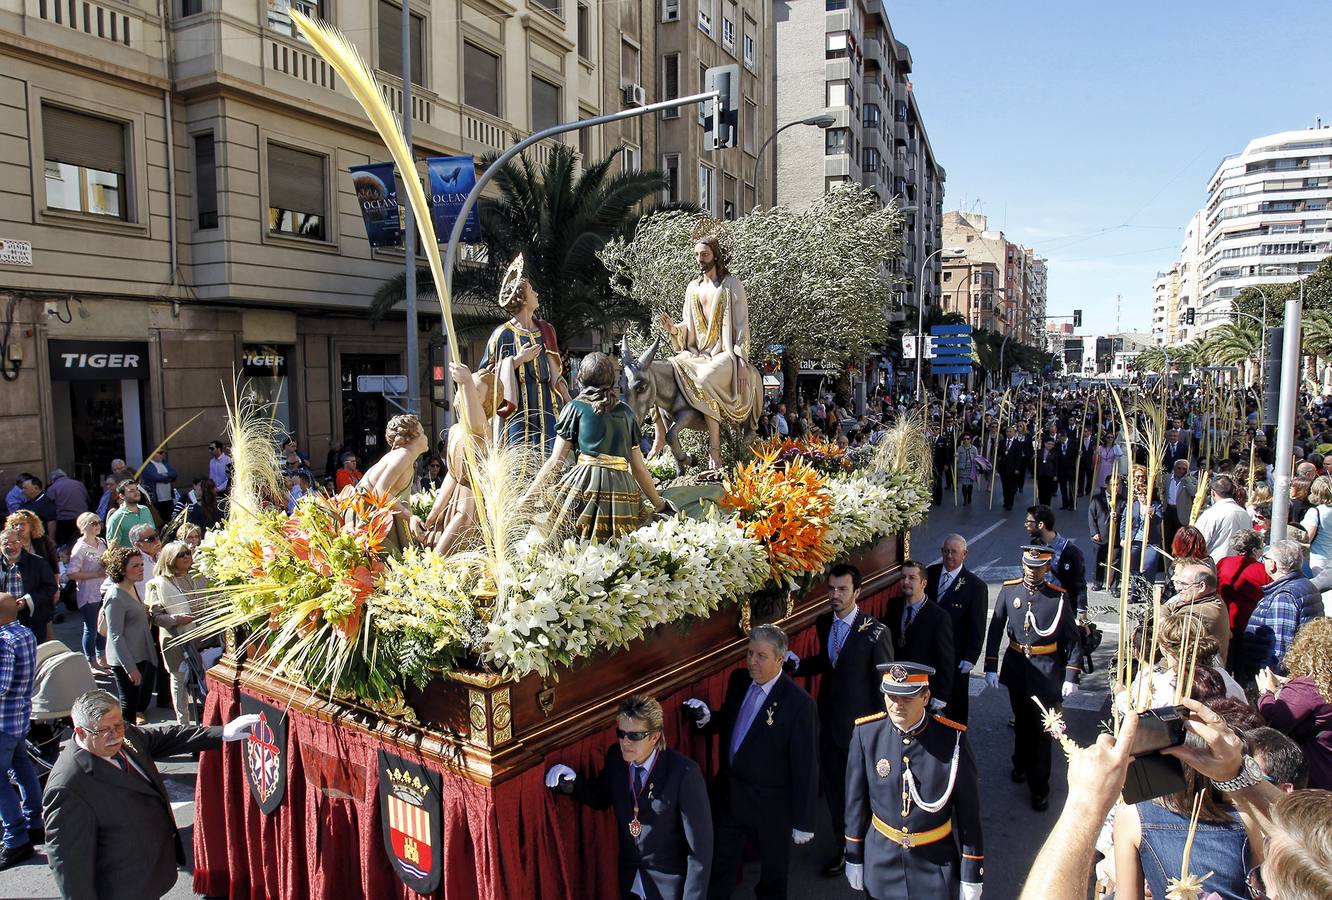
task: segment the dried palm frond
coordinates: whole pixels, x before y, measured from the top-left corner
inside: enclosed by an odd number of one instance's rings
[[[1081,748],[1067,735],[1067,727],[1059,708],[1049,709],[1033,694],[1031,698],[1041,711],[1043,729],[1058,742],[1067,756],[1071,756],[1074,751]]]
[[[1181,864],[1181,877],[1169,879],[1167,883],[1166,900],[1197,900],[1203,895],[1204,883],[1215,873],[1210,871],[1204,875],[1199,876],[1189,873],[1189,862],[1192,844],[1196,833],[1197,825],[1205,792],[1201,791],[1195,795],[1192,812]]]
[[[923,415],[914,411],[898,418],[888,430],[876,449],[871,459],[871,467],[874,471],[899,473],[910,472],[921,478],[926,484],[931,483],[933,476],[933,449]]]
[[[1150,521],[1151,515],[1151,507],[1158,481],[1161,477],[1165,452],[1167,421],[1167,412],[1163,401],[1159,406],[1151,398],[1147,398],[1137,406],[1137,410],[1147,425],[1139,431],[1138,438],[1147,450],[1147,463],[1146,500],[1148,507],[1144,512],[1149,524],[1144,530],[1140,559],[1140,572],[1144,572],[1147,556],[1147,549],[1151,533]]]
[[[1210,487],[1211,472],[1210,467],[1199,473],[1196,491],[1187,524],[1192,525],[1201,513],[1207,500]]]
[[[1119,662],[1114,692],[1128,688],[1129,669],[1128,646],[1129,568],[1128,561],[1131,557],[1132,533],[1130,528],[1124,527],[1122,552],[1124,561],[1124,571],[1120,581],[1119,616]],[[1118,416],[1125,440],[1126,461],[1132,462],[1132,429],[1118,391],[1111,387],[1109,394]],[[1109,550],[1107,566],[1107,574],[1110,570],[1114,549],[1113,539],[1108,546]],[[1112,532],[1118,516],[1112,500],[1111,513]],[[1115,706],[1117,731],[1120,717],[1117,706]],[[1111,482],[1117,485],[1117,478]]]
[[[521,543],[528,535],[535,519],[531,505],[522,503],[523,497],[540,466],[541,461],[536,450],[529,444],[510,441],[501,437],[500,441],[479,449],[473,461],[468,464],[470,482],[476,502],[478,542],[476,550],[485,557],[490,585],[496,592],[495,616],[502,617],[507,597],[504,591]]]
[[[241,393],[237,384],[233,384],[232,395],[227,404],[227,430],[229,437],[232,470],[228,495],[228,515],[257,516],[266,503],[286,505],[287,489],[284,476],[278,460],[277,449],[281,430],[275,415],[276,407]]]

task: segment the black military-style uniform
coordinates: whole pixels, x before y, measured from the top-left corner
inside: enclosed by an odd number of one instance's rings
[[[1064,588],[1045,582],[1033,590],[1020,578],[1004,582],[997,598],[987,634],[986,673],[999,672],[1000,683],[1008,688],[1015,721],[1013,768],[1028,780],[1033,798],[1044,799],[1049,791],[1052,739],[1044,730],[1041,711],[1031,699],[1035,695],[1047,709],[1062,704],[1062,685],[1066,681],[1076,684],[1081,674],[1081,640],[1073,602]],[[999,668],[999,655],[1003,655],[1003,668]]]
[[[858,720],[852,736],[847,772],[846,855],[848,864],[863,864],[864,887],[871,898],[907,898],[911,900],[957,900],[961,882],[983,883],[983,851],[977,767],[963,726],[941,717],[924,716],[918,727],[904,733],[883,712]],[[908,768],[915,785],[915,798],[905,781]],[[935,813],[923,808],[916,798],[931,806],[943,802]]]

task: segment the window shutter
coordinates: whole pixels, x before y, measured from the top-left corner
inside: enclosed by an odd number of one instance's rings
[[[269,207],[324,215],[325,199],[325,176],[324,157],[271,143],[268,146],[268,169]]]
[[[125,126],[121,123],[54,106],[42,106],[44,159],[122,175],[126,175]]]

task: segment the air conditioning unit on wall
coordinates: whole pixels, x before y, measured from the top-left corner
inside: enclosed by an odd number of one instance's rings
[[[629,84],[622,87],[624,104],[627,107],[641,107],[646,105],[646,98],[645,91],[642,85],[636,84]]]

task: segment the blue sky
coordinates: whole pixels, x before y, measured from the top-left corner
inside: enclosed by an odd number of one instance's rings
[[[1332,124],[1331,2],[1234,2],[1230,0],[1127,0],[1117,3],[944,0],[884,1],[895,36],[912,49],[914,90],[934,152],[947,173],[945,208],[982,212],[1011,239],[1031,246],[1050,260],[1049,315],[1066,315],[1081,307],[1085,333],[1104,333],[1116,329],[1115,294],[1122,294],[1121,329],[1149,330],[1152,279],[1174,261],[1187,219],[1204,203],[1206,182],[1224,156],[1238,152],[1255,136],[1312,126],[1317,113]]]

